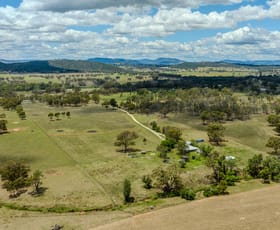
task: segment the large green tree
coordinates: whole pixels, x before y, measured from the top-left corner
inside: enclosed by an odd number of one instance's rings
[[[178,168],[174,165],[172,165],[165,169],[161,167],[156,168],[153,172],[152,175],[152,176],[154,179],[155,183],[155,187],[159,188],[164,194],[178,194],[180,190],[181,190],[183,186],[182,181],[182,177],[181,179],[180,174]]]
[[[225,128],[222,124],[218,123],[212,123],[208,125],[207,130],[207,134],[209,138],[209,141],[216,144],[217,145],[219,145],[224,139],[223,140]]]
[[[175,140],[176,144],[180,139],[181,141],[182,136],[182,132],[179,128],[171,126],[165,126],[167,127],[163,127],[163,132],[165,135],[167,139],[171,139]]]
[[[138,137],[137,133],[133,131],[126,130],[122,132],[117,136],[117,139],[115,143],[115,146],[121,146],[123,147],[123,151],[126,152],[128,151],[129,146],[135,145],[135,141]]]
[[[3,181],[2,187],[8,191],[9,192],[10,192],[12,197],[17,196],[18,193],[20,189],[24,188],[29,186],[30,182],[28,176],[30,169],[26,164],[19,162],[10,161],[0,169],[1,180]]]

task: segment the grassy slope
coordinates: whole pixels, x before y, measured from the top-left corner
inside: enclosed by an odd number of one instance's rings
[[[87,107],[62,109],[56,108],[51,108],[41,104],[25,104],[25,109],[29,118],[25,121],[20,121],[14,112],[6,112],[9,122],[10,134],[1,136],[0,143],[3,150],[0,154],[1,162],[10,159],[21,159],[32,165],[32,169],[39,168],[45,172],[44,185],[49,188],[43,197],[33,198],[25,194],[15,201],[20,204],[30,204],[40,206],[50,206],[64,204],[68,206],[81,207],[94,206],[98,207],[110,204],[113,202],[122,203],[122,181],[126,176],[132,180],[133,194],[139,199],[149,194],[142,187],[141,176],[150,172],[161,163],[160,159],[156,156],[149,154],[135,158],[128,158],[125,154],[117,152],[113,143],[117,134],[124,129],[132,129],[138,132],[140,136],[135,147],[142,150],[154,150],[159,142],[158,139],[132,122],[125,114],[104,109],[99,106],[91,105]],[[251,120],[230,122],[226,123],[226,145],[218,148],[222,152],[236,156],[240,164],[244,166],[249,158],[255,153],[266,151],[264,145],[267,138],[273,134],[273,130],[268,126],[264,116],[254,116]],[[84,229],[117,219],[125,217],[125,213],[108,214],[113,218],[109,220],[102,216],[95,218],[96,222],[91,221],[91,214],[81,217],[76,215],[36,217],[28,213],[9,211],[0,221],[10,227],[23,223],[20,217],[24,215],[31,216],[27,218],[33,223],[37,222],[42,226],[60,221],[67,226]],[[178,115],[170,114],[166,120],[154,115],[136,115],[136,118],[148,125],[152,120],[156,120],[160,126],[171,125],[180,127],[183,131],[183,137],[187,140],[199,138],[207,139],[205,129],[200,120],[183,114]],[[71,111],[72,116],[70,120],[66,119],[50,122],[47,117],[48,112],[65,111]],[[229,189],[234,193],[260,187],[260,184],[252,183],[246,183]],[[205,169],[201,163],[196,162],[187,167],[193,169],[192,173],[184,175],[188,176]],[[147,206],[129,208],[129,213],[138,210],[146,210]],[[0,199],[7,201],[7,193],[0,189]],[[142,143],[143,136],[149,140],[146,146]],[[19,217],[15,220],[10,219],[9,214]],[[96,130],[96,133],[88,133],[87,130]],[[64,132],[57,132],[60,128]],[[175,153],[171,156],[176,158]]]
[[[188,204],[184,204],[136,216],[113,223],[95,228],[91,229],[102,230],[112,230],[116,229],[120,230],[131,229],[136,229],[140,230],[149,229],[156,229],[167,230],[171,229],[182,230],[186,229],[199,230],[222,230],[229,229],[233,230],[246,229],[250,230],[257,229],[264,229],[275,230],[279,229],[280,220],[279,217],[279,206],[280,204],[279,185],[273,187],[227,196],[216,197],[192,202]]]
[[[236,157],[239,162],[240,166],[246,166],[247,160],[255,154],[260,153],[266,154],[267,150],[265,145],[269,137],[275,134],[271,127],[267,123],[265,115],[254,115],[250,120],[242,121],[226,122],[228,123],[224,124],[226,128],[225,135],[226,142],[222,145],[224,146],[216,147],[217,150],[227,155],[232,155]],[[177,126],[183,131],[183,135],[184,139],[189,140],[204,138],[207,142],[208,139],[206,131],[206,126],[201,125],[201,120],[190,116],[185,114],[170,114],[167,119],[162,119],[158,116],[148,116],[138,115],[136,116],[139,120],[148,125],[151,121],[155,120],[162,127],[168,125]]]
[[[148,194],[142,187],[141,179],[142,175],[147,174],[161,162],[156,156],[148,154],[134,158],[128,158],[127,155],[116,151],[114,144],[116,135],[125,129],[135,130],[139,135],[135,148],[142,150],[154,150],[159,140],[143,128],[137,126],[131,119],[121,112],[107,110],[95,105],[79,108],[70,108],[66,109],[52,108],[39,104],[26,104],[24,107],[29,118],[25,121],[19,121],[14,112],[8,112],[9,128],[19,130],[6,135],[1,136],[1,144],[3,150],[0,154],[2,161],[10,159],[20,159],[24,160],[31,165],[33,169],[38,168],[44,171],[46,177],[44,180],[45,186],[49,188],[44,196],[35,200],[26,195],[21,196],[16,202],[50,206],[56,204],[65,204],[78,207],[91,206],[102,206],[114,203],[122,203],[122,181],[127,177],[133,181],[135,196],[140,199],[144,197]],[[72,119],[63,118],[59,121],[49,121],[46,115],[50,112],[63,111],[71,111]],[[145,146],[142,141],[145,136],[149,140]],[[8,195],[2,190],[0,197],[4,198]],[[97,133],[89,133],[88,130],[95,130]],[[57,130],[63,130],[63,132],[57,132]]]

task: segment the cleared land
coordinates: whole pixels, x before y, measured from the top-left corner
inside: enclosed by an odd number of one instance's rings
[[[51,108],[42,104],[24,104],[28,119],[21,122],[15,112],[6,112],[10,133],[2,136],[0,140],[1,148],[0,159],[2,163],[8,160],[22,160],[31,165],[32,169],[42,169],[45,176],[43,185],[48,188],[44,196],[34,199],[25,193],[17,199],[8,201],[23,205],[33,205],[43,207],[51,207],[57,205],[63,205],[82,208],[93,207],[102,207],[117,204],[122,204],[122,182],[126,177],[133,181],[136,198],[141,199],[149,195],[142,186],[141,176],[150,172],[162,161],[156,155],[150,153],[143,155],[139,153],[135,158],[131,158],[126,154],[117,151],[118,149],[114,144],[117,134],[126,129],[135,131],[140,135],[134,148],[147,151],[155,149],[160,140],[154,135],[134,122],[125,113],[105,109],[100,106],[91,105],[87,107],[73,108]],[[65,111],[71,111],[71,120],[61,116],[60,120],[50,121],[46,114],[50,112],[60,112]],[[7,200],[8,194],[0,188],[0,199]],[[146,144],[142,141],[144,137],[148,140]]]
[[[153,229],[168,230],[172,229],[181,230],[189,229],[196,230],[208,230],[212,229],[219,230],[234,230],[247,229],[278,230],[280,225],[280,186],[278,185],[272,187],[248,192],[227,196],[210,198],[168,208],[135,216],[118,222],[99,227],[92,229],[99,230],[129,230],[140,230]]]
[[[155,152],[156,147],[160,143],[160,139],[152,133],[134,122],[128,115],[122,112],[104,108],[99,105],[91,104],[87,106],[79,107],[53,108],[39,103],[24,103],[24,109],[27,114],[27,120],[20,120],[15,112],[3,111],[7,115],[9,134],[2,135],[0,139],[0,164],[8,160],[22,160],[30,165],[32,169],[41,169],[44,174],[43,184],[47,189],[44,195],[40,197],[32,197],[26,193],[15,199],[8,199],[8,193],[0,188],[0,201],[5,203],[43,208],[60,207],[87,209],[107,207],[115,205],[123,204],[122,187],[124,178],[129,178],[132,182],[132,194],[138,202],[155,194],[155,190],[149,191],[145,190],[141,181],[141,177],[147,174],[160,165],[165,165]],[[151,205],[157,208],[186,202],[177,197],[176,199],[152,200],[122,208],[118,211],[64,214],[62,215],[10,210],[4,207],[0,208],[0,224],[3,229],[15,229],[19,225],[24,230],[37,226],[36,229],[48,229],[56,223],[64,225],[66,229],[88,229],[107,223],[126,218],[138,213],[146,212]],[[249,158],[254,154],[266,152],[265,144],[268,137],[275,133],[268,125],[265,115],[257,115],[246,121],[226,122],[225,145],[217,148],[220,152],[237,157],[238,165],[244,166]],[[184,114],[168,114],[168,118],[164,119],[157,115],[145,115],[133,114],[137,120],[149,127],[150,121],[156,121],[162,127],[167,125],[178,126],[183,132],[183,139],[188,140],[202,138],[207,140],[206,127],[201,124],[201,120]],[[116,136],[125,129],[134,130],[140,135],[134,147],[138,153],[133,157],[118,151],[114,144]],[[205,174],[209,172],[201,158],[187,164],[187,168],[182,170],[182,176],[189,186],[198,185],[198,180],[204,178]],[[259,188],[267,185],[247,183],[230,188],[230,192],[241,192]],[[62,112],[71,111],[71,120],[60,115],[60,120],[50,121],[47,115],[51,112]],[[177,214],[190,213],[192,208],[188,212],[183,210],[175,211],[171,210],[166,214],[166,219],[176,220]],[[170,154],[172,164],[178,162],[179,156],[174,152]],[[204,221],[204,217],[197,213],[197,218],[192,222]],[[217,199],[231,199],[231,195]],[[146,144],[142,141],[144,137],[148,140]],[[148,152],[145,154],[141,154],[142,149]],[[152,225],[145,229],[153,229]],[[210,217],[206,215],[205,222]]]

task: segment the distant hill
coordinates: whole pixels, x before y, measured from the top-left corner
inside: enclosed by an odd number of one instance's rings
[[[177,65],[173,65],[172,67],[177,68],[188,69],[188,68],[192,69],[200,67],[240,67],[240,65],[232,63],[220,62],[185,62]]]
[[[159,58],[154,60],[150,59],[141,59],[137,60],[131,59],[125,59],[115,58],[117,59],[109,58],[91,58],[87,60],[90,61],[106,64],[123,65],[143,66],[166,66],[175,65],[185,62],[183,61],[178,59],[172,58]]]
[[[22,63],[31,61],[29,60],[12,60],[0,59],[1,64],[2,63],[8,64],[17,63]]]
[[[280,65],[280,60],[266,60],[250,61],[246,61],[230,60],[224,60],[223,62],[227,63],[236,64],[247,65],[264,66],[273,66]]]
[[[87,61],[65,60],[55,60],[51,61],[34,61],[15,63],[4,63],[0,62],[0,72],[5,72],[28,73],[57,73],[78,72],[110,72],[108,73],[115,72],[124,72],[124,70],[120,68],[113,65],[91,62]]]

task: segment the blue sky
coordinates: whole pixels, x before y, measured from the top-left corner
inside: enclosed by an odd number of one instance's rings
[[[232,59],[239,60],[280,60],[280,0],[198,0],[194,1],[188,0],[106,0],[82,0],[78,1],[46,0],[0,0],[0,59],[59,59],[63,58],[76,59],[84,59],[95,57],[129,58],[133,59],[166,57],[177,58],[188,61],[200,61]]]

